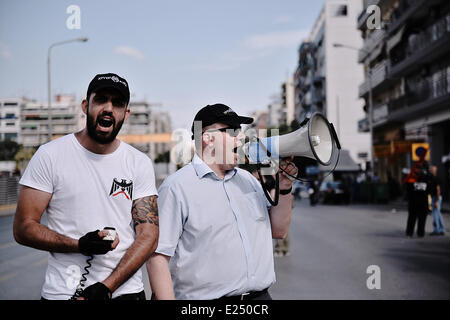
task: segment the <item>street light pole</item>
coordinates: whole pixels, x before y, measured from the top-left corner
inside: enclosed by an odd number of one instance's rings
[[[369,151],[370,157],[370,170],[371,178],[374,179],[374,157],[373,146],[374,148],[373,140],[374,142],[373,135],[373,107],[372,84],[372,71],[369,63],[367,72],[368,76],[369,93],[368,102],[368,116],[370,136],[370,147]],[[370,52],[366,50],[338,43],[334,43],[333,46],[337,48],[345,48],[357,51],[359,52],[360,50],[366,53],[366,54],[370,54]]]
[[[84,42],[88,41],[88,38],[84,37],[80,38],[78,38],[54,43],[48,48],[47,63],[47,71],[48,99],[48,141],[52,141],[51,140],[53,133],[52,116],[51,95],[51,49],[56,46],[61,45],[68,43],[75,42]]]

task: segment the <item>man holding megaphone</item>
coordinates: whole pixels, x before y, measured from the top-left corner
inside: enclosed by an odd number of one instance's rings
[[[248,172],[237,167],[239,159],[236,149],[242,147],[245,136],[241,131],[241,125],[253,122],[252,118],[239,116],[230,108],[223,104],[207,105],[196,114],[192,128],[196,145],[196,153],[190,163],[166,179],[159,189],[159,215],[160,227],[159,244],[155,253],[147,262],[150,282],[156,299],[219,299],[242,300],[271,299],[268,289],[275,281],[272,238],[284,238],[288,231],[292,214],[291,193],[292,181],[288,175],[296,176],[297,168],[290,163],[279,166],[283,170],[279,179],[279,200],[277,205],[273,206],[266,200],[260,183]]]

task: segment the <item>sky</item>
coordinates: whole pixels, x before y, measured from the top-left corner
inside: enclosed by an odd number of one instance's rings
[[[265,109],[271,100],[270,96],[280,93],[282,83],[296,68],[299,43],[309,34],[323,4],[323,0],[247,0],[220,0],[126,1],[86,0],[82,1],[50,0],[1,0],[0,5],[0,98],[23,97],[47,102],[47,54],[49,46],[56,42],[83,37],[89,38],[88,42],[76,42],[54,47],[51,52],[51,66],[52,94],[75,94],[80,103],[85,96],[88,84],[95,74],[113,72],[127,79],[133,99],[162,104],[154,109],[167,111],[171,114],[173,128],[189,128],[197,111],[207,104],[224,103],[240,114],[249,115],[252,111]],[[70,5],[77,5],[81,11],[79,29],[68,29],[67,20],[74,22],[67,10]]]

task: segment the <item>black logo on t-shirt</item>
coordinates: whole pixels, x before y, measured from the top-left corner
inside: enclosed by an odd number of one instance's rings
[[[118,195],[123,194],[128,200],[132,200],[133,182],[130,180],[128,183],[126,179],[121,179],[120,183],[117,178],[114,178],[113,181],[110,193],[109,195],[113,197],[120,196]]]

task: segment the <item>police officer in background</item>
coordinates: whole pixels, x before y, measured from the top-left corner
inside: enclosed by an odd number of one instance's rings
[[[431,178],[428,170],[428,166],[426,162],[421,165],[417,165],[414,174],[414,179],[407,182],[406,186],[408,202],[408,215],[406,232],[406,236],[412,237],[414,232],[416,222],[417,220],[417,236],[421,238],[424,237],[425,231],[426,219],[428,212],[428,197],[431,192],[430,186],[431,186],[430,182]]]

